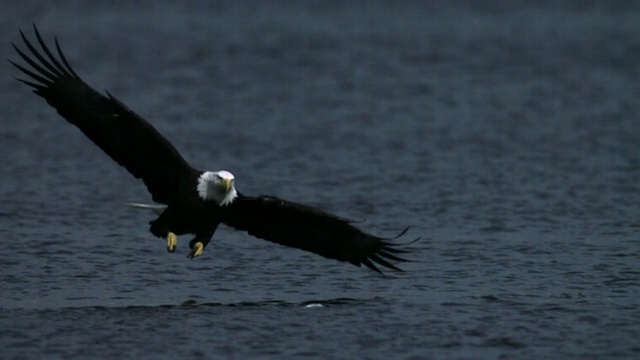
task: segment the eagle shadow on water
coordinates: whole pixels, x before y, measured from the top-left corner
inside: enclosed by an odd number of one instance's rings
[[[48,48],[34,24],[34,31],[39,49],[20,31],[27,52],[12,44],[17,53],[28,66],[8,60],[28,78],[18,80],[34,89],[34,93],[42,97],[66,120],[80,129],[87,137],[136,178],[141,179],[151,195],[154,205],[130,204],[138,208],[151,209],[159,213],[158,218],[150,222],[150,232],[154,235],[166,239],[168,251],[175,252],[178,235],[191,234],[196,235],[190,242],[189,258],[200,256],[221,223],[259,238],[286,246],[302,249],[328,258],[346,262],[359,266],[363,264],[374,271],[381,272],[377,265],[401,271],[393,262],[404,262],[403,254],[408,252],[402,245],[391,241],[407,233],[407,227],[395,238],[383,238],[361,231],[349,220],[310,206],[270,196],[246,196],[236,189],[234,175],[228,171],[207,171],[196,169],[189,165],[172,144],[149,123],[109,93],[101,94],[84,82],[75,72],[63,54],[56,38],[55,43],[57,56]]]

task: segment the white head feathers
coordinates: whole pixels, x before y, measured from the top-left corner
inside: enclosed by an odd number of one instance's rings
[[[199,196],[204,200],[213,200],[221,206],[224,206],[232,203],[237,196],[237,192],[234,185],[234,175],[227,171],[222,171],[214,172],[208,171],[204,172],[198,179],[197,190]]]

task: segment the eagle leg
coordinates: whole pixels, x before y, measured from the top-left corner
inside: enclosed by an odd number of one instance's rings
[[[172,253],[176,251],[175,250],[177,245],[177,236],[176,234],[172,232],[168,232],[166,239],[167,239],[167,250]]]

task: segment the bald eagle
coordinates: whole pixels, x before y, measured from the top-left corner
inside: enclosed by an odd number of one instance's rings
[[[200,257],[220,223],[265,240],[315,253],[325,257],[347,262],[359,266],[363,264],[374,271],[381,272],[375,264],[401,272],[392,262],[408,261],[401,256],[408,251],[389,241],[405,234],[406,229],[393,239],[383,238],[368,234],[353,226],[351,221],[310,206],[270,196],[245,196],[236,190],[234,174],[228,171],[202,171],[190,166],[171,143],[146,121],[109,93],[100,94],[82,80],[69,64],[55,38],[57,56],[48,48],[34,24],[34,31],[40,50],[35,47],[20,30],[21,37],[28,51],[24,51],[12,44],[17,53],[27,65],[9,62],[30,78],[18,80],[34,89],[34,93],[43,98],[66,120],[80,129],[87,137],[136,178],[141,179],[146,186],[154,202],[160,205],[159,217],[150,222],[150,232],[155,236],[166,239],[168,251],[175,252],[178,235],[191,234],[196,236],[190,241],[188,258]],[[136,205],[157,209],[155,205]]]

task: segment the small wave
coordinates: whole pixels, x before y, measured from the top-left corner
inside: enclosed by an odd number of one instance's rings
[[[318,300],[310,300],[297,302],[293,301],[276,300],[254,301],[245,301],[228,303],[212,302],[199,302],[193,299],[187,300],[179,304],[128,305],[98,305],[72,306],[53,309],[54,308],[44,308],[38,310],[47,311],[105,311],[132,310],[175,309],[198,308],[212,308],[216,307],[225,308],[246,308],[269,307],[290,307],[294,308],[299,307],[307,308],[324,307],[349,306],[356,306],[371,303],[385,302],[384,298],[377,297],[367,299],[341,298]],[[34,311],[34,309],[26,309],[16,308],[14,309],[0,309],[0,313],[2,310],[21,311],[23,310]],[[73,300],[86,300],[91,298],[79,298]]]

